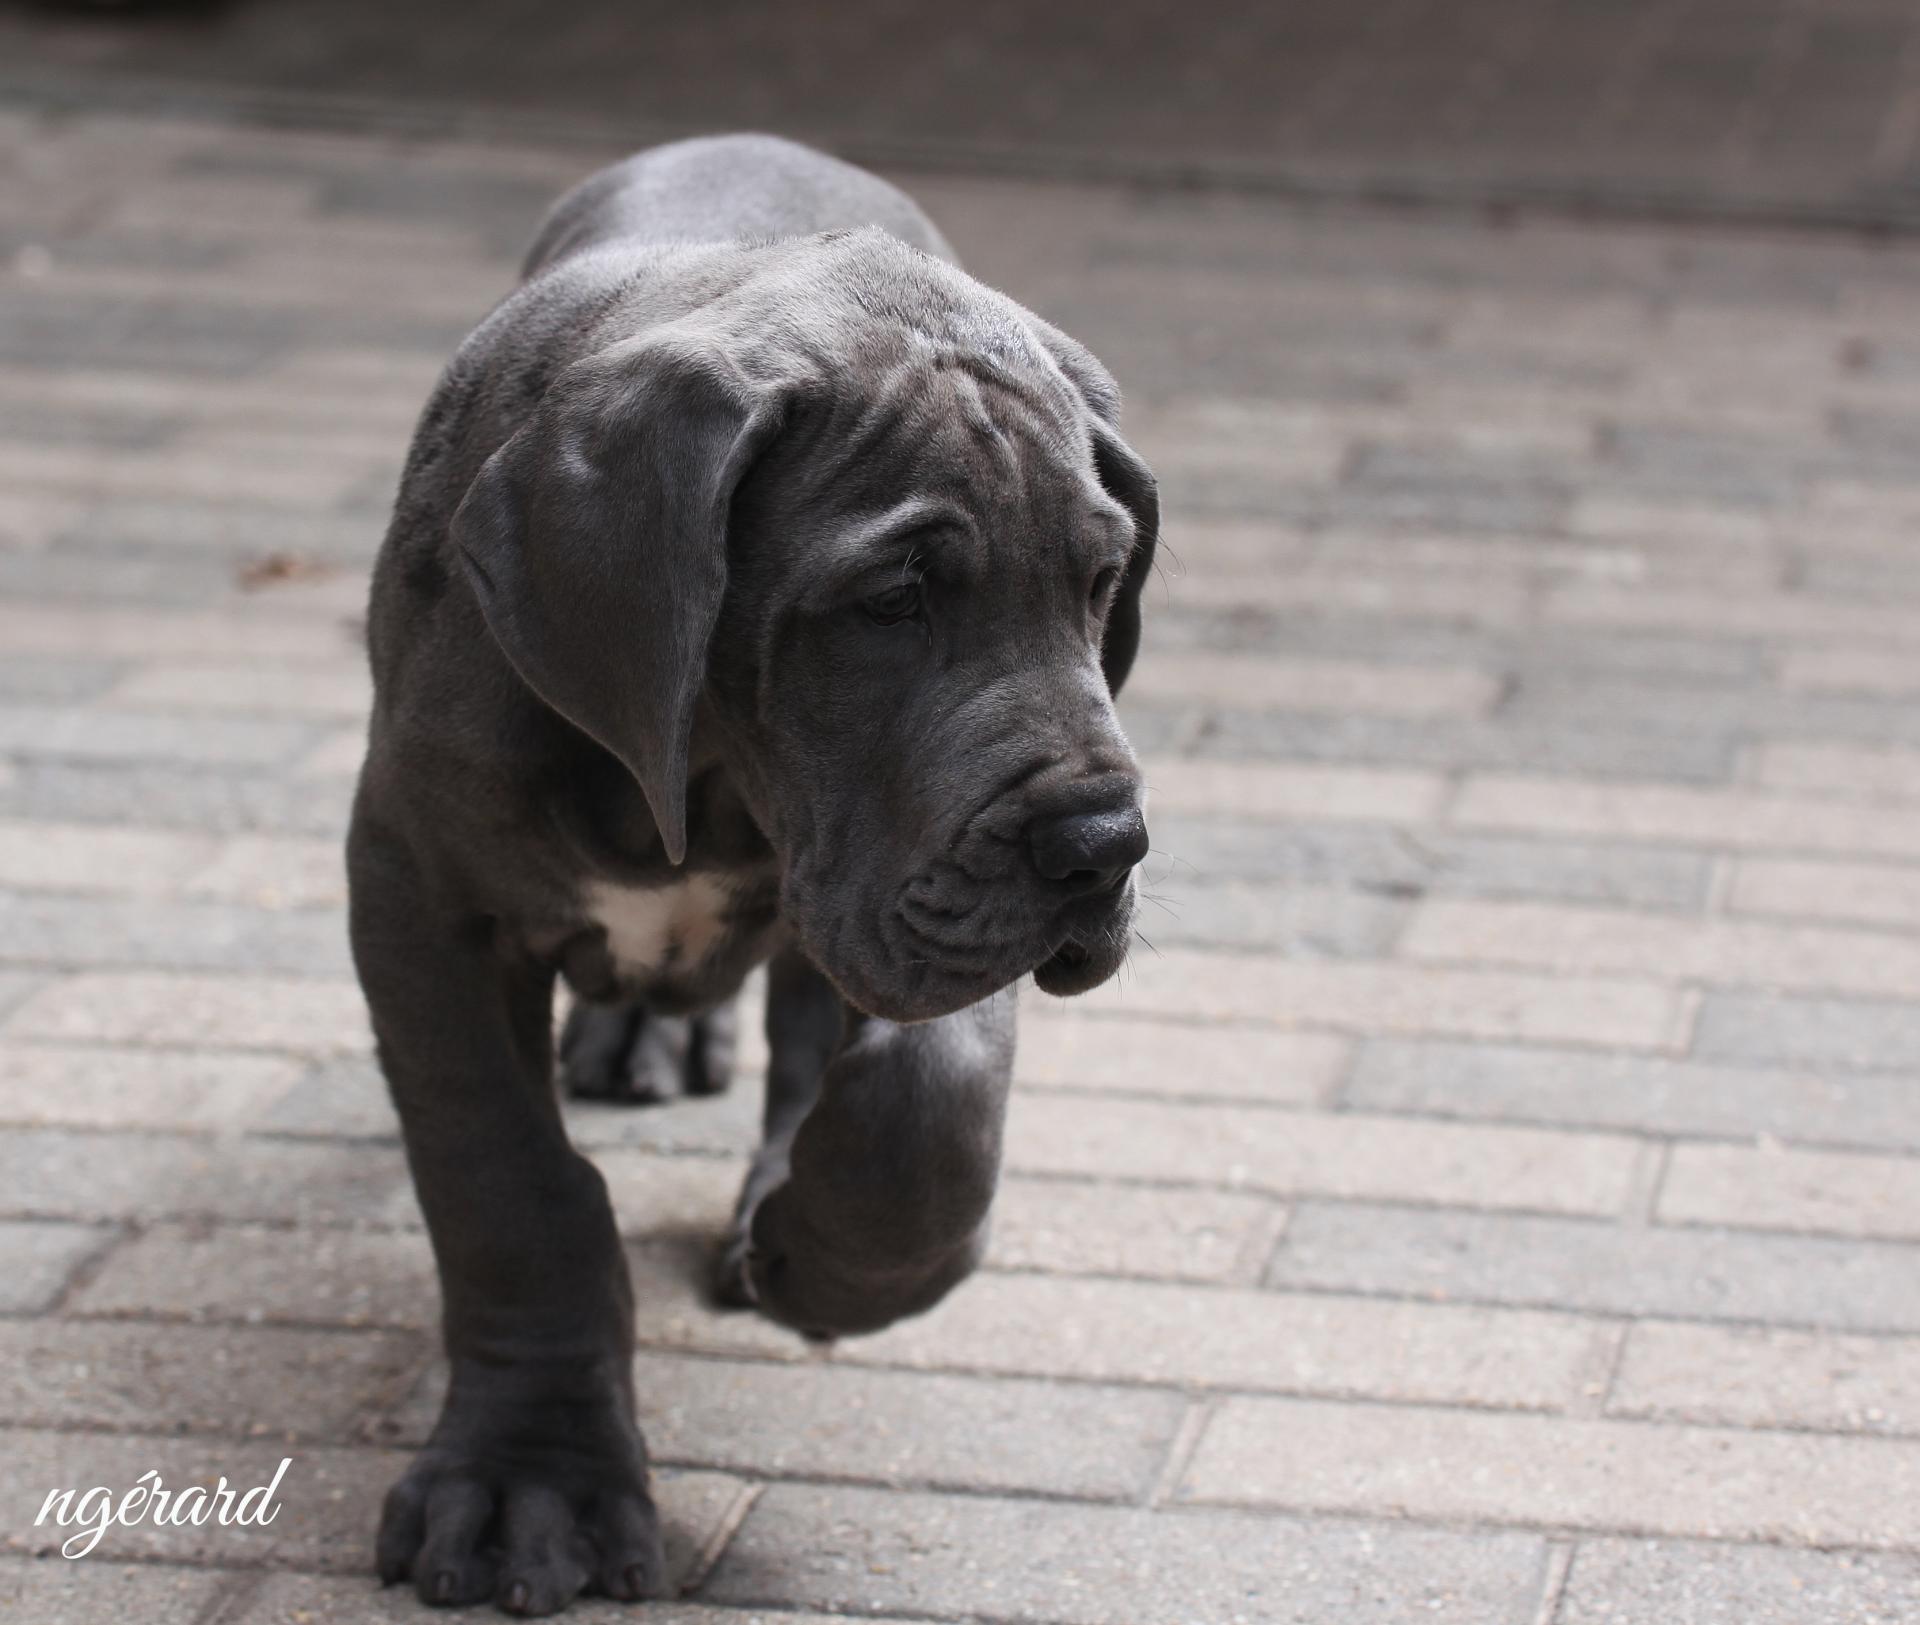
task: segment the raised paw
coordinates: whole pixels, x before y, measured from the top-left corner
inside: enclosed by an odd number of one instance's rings
[[[541,1427],[533,1414],[505,1414],[491,1427],[455,1403],[444,1417],[433,1441],[387,1494],[377,1538],[376,1563],[382,1584],[410,1582],[423,1602],[435,1606],[469,1606],[490,1600],[509,1614],[532,1617],[558,1613],[583,1593],[626,1602],[659,1595],[664,1586],[664,1563],[656,1513],[646,1485],[645,1455],[638,1434],[612,1410],[581,1428],[578,1414]]]
[[[575,1098],[639,1105],[660,1104],[681,1094],[710,1095],[724,1091],[730,1085],[734,1054],[734,1015],[730,1006],[695,1016],[664,1015],[648,1010],[642,1003],[596,1004],[576,1001],[567,1015],[559,1045],[561,1077],[568,1093]]]

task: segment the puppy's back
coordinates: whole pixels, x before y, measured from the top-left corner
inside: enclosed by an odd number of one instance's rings
[[[584,249],[624,242],[642,245],[776,239],[872,225],[955,264],[956,256],[936,227],[905,193],[866,171],[802,145],[767,135],[743,134],[686,140],[648,149],[595,173],[561,198],[546,218],[523,266],[523,276],[531,276]]]

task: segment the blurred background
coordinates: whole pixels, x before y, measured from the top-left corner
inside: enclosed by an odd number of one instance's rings
[[[320,1622],[421,1617],[367,1573],[377,1500],[430,1423],[438,1381],[429,1259],[346,957],[340,845],[364,728],[363,596],[415,414],[453,345],[507,288],[546,203],[601,162],[672,135],[755,126],[826,145],[911,189],[978,274],[1092,345],[1124,387],[1129,435],[1162,479],[1169,555],[1123,712],[1153,782],[1150,905],[1126,975],[1070,1005],[1029,995],[990,1267],[929,1318],[814,1359],[774,1328],[707,1308],[699,1283],[756,1128],[758,1043],[728,1098],[569,1114],[615,1191],[639,1293],[642,1401],[684,1603],[643,1616],[685,1625],[821,1618],[1127,1625],[1339,1620],[1357,1625],[1891,1625],[1920,1617],[1920,199],[1920,11],[1880,0],[1366,0],[1350,5],[631,5],[234,3],[19,8],[0,17],[0,1605],[26,1621]],[[276,1530],[119,1529],[76,1565],[31,1520],[54,1485],[265,1478],[292,1456]]]
[[[828,6],[739,0],[694,7],[501,0],[399,9],[375,0],[204,0],[143,6],[106,3],[16,16],[3,35],[8,82],[39,100],[214,99],[311,119],[371,120],[420,130],[472,124],[643,141],[716,128],[765,128],[829,145],[859,161],[1402,200],[1536,201],[1877,224],[1914,218],[1920,67],[1913,8],[1893,0],[1377,0],[1342,6],[1140,0],[1038,7],[1002,0],[949,9],[873,0]]]
[[[8,85],[41,101],[216,100],[308,119],[372,119],[415,130],[466,125],[647,140],[715,128],[768,129],[827,144],[859,161],[915,161],[970,169],[1412,200],[1536,202],[1887,225],[1915,217],[1920,67],[1913,7],[1895,0],[1372,0],[1346,7],[1135,0],[1042,7],[1001,0],[953,9],[871,0],[836,6],[737,0],[701,7],[479,0],[466,6],[389,6],[374,0],[188,0],[188,4],[84,4],[15,13],[1,35]]]

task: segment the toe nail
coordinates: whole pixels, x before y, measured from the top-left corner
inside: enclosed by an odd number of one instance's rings
[[[455,1588],[455,1575],[450,1571],[442,1570],[436,1576],[433,1587],[436,1600],[442,1603],[451,1601]]]
[[[639,1565],[629,1566],[625,1573],[625,1579],[628,1590],[632,1597],[639,1598],[645,1594],[647,1586],[647,1575],[645,1569]]]
[[[524,1581],[516,1581],[509,1589],[507,1596],[507,1607],[514,1612],[521,1612],[525,1610],[530,1600],[530,1589]]]

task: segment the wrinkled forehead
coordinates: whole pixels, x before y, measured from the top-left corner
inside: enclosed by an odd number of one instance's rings
[[[848,546],[884,547],[892,534],[910,533],[924,560],[962,574],[989,569],[1001,575],[1098,567],[1131,545],[1131,519],[1097,481],[1085,402],[1036,345],[1012,340],[993,350],[952,342],[915,342],[854,379],[822,461],[835,465],[826,491],[837,508],[860,521],[848,531]]]

